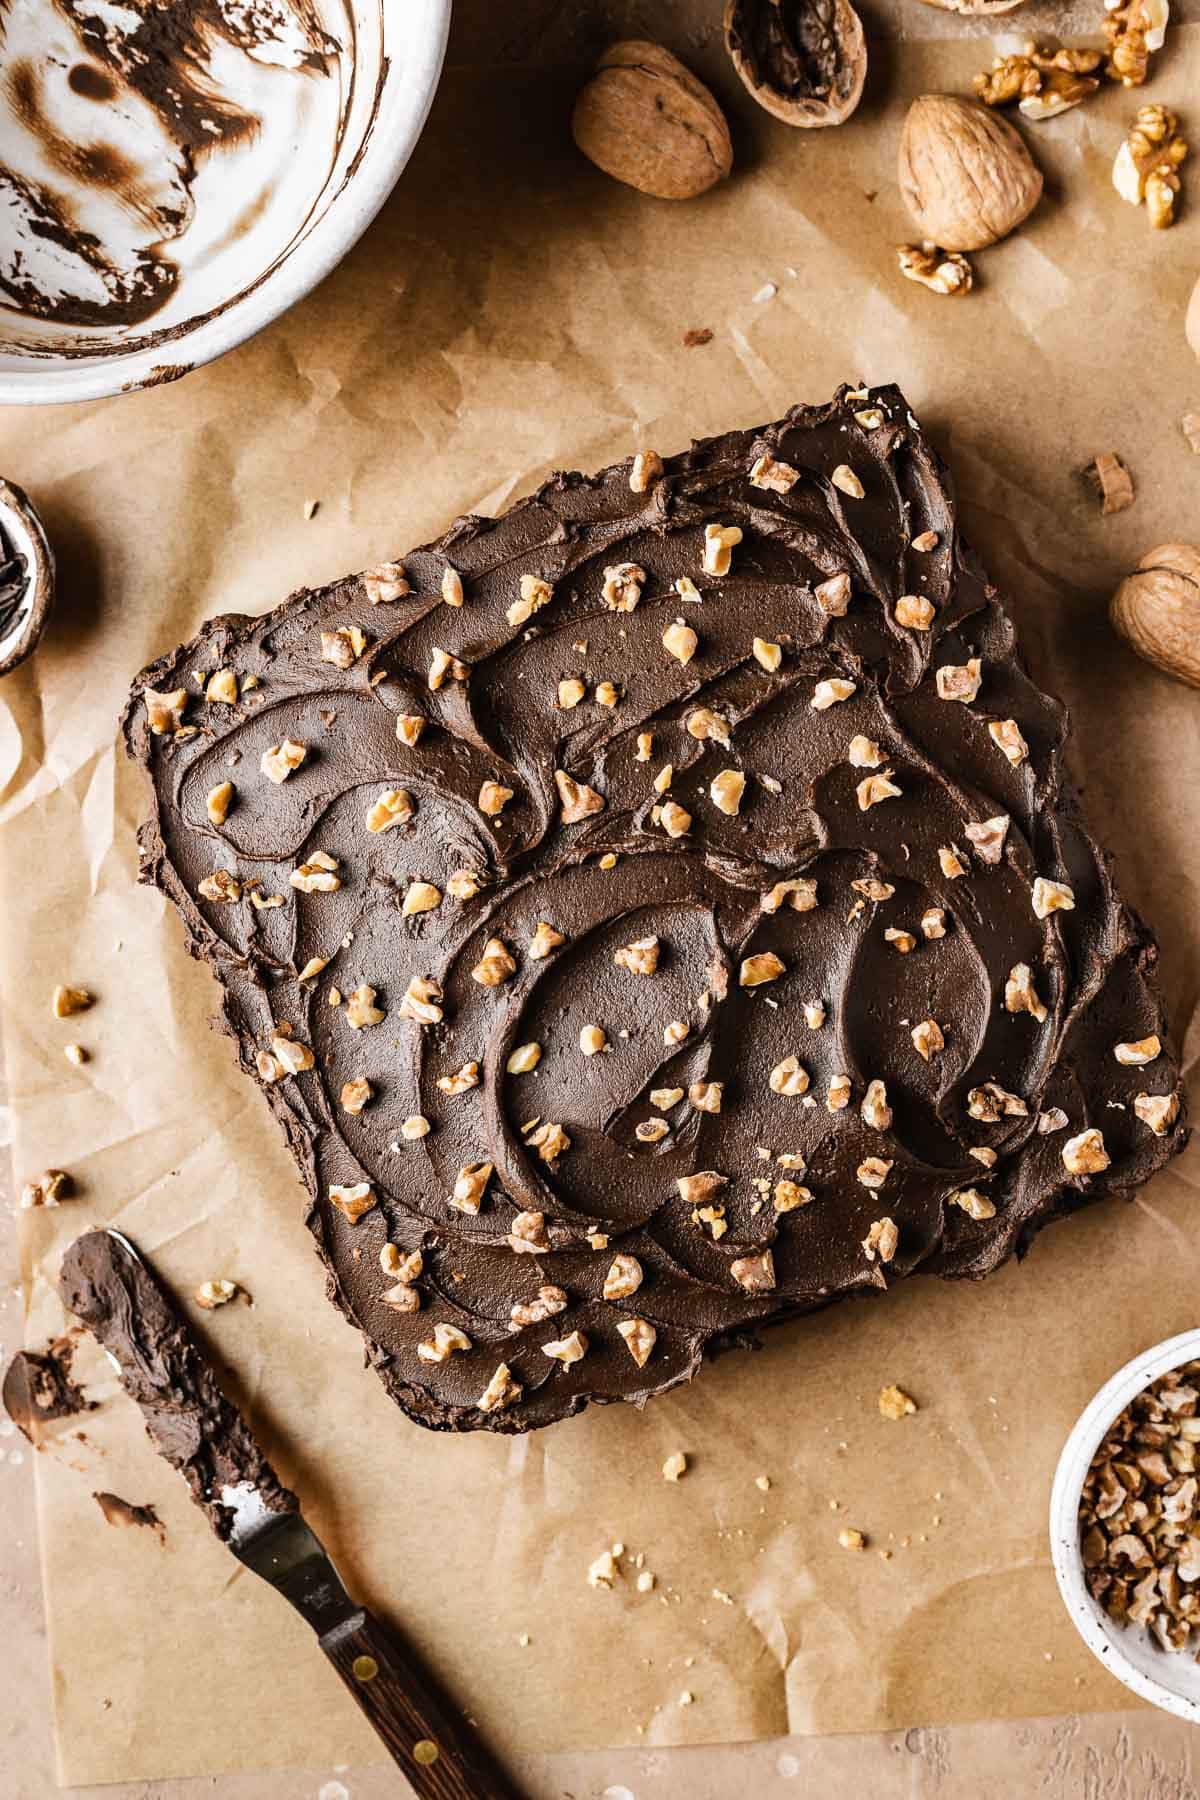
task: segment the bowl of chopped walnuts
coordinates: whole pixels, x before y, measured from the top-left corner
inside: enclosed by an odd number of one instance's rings
[[[1200,1331],[1194,1329],[1167,1340],[1131,1360],[1100,1389],[1076,1423],[1060,1457],[1049,1504],[1051,1549],[1056,1578],[1066,1607],[1086,1644],[1116,1678],[1141,1698],[1193,1722],[1200,1721]]]

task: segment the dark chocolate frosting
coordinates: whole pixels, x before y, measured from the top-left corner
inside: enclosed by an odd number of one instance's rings
[[[160,1454],[179,1471],[219,1537],[229,1537],[238,1507],[228,1496],[253,1488],[269,1512],[294,1511],[296,1497],[282,1486],[235,1405],[222,1393],[212,1368],[171,1299],[147,1265],[116,1236],[104,1230],[86,1233],[71,1245],[63,1258],[58,1287],[64,1305],[95,1337],[116,1363],[125,1392],[141,1407],[149,1437]]]
[[[1024,674],[1002,603],[959,537],[948,479],[897,389],[884,387],[701,443],[662,466],[652,452],[591,477],[560,475],[497,521],[468,518],[400,563],[295,596],[263,618],[223,617],[139,677],[125,720],[128,747],[152,777],[155,814],[143,834],[143,876],[168,894],[223,989],[224,1022],[278,1115],[311,1197],[310,1219],[339,1305],[360,1325],[386,1388],[413,1417],[438,1428],[521,1430],[573,1413],[590,1399],[639,1401],[695,1374],[705,1350],[752,1336],[754,1327],[914,1273],[985,1275],[1052,1217],[1112,1189],[1135,1189],[1184,1139],[1147,932],[1122,903],[1062,771],[1067,714]],[[510,1057],[533,1044],[537,1067],[510,1073]],[[1153,1039],[1132,1066],[1114,1050]]]

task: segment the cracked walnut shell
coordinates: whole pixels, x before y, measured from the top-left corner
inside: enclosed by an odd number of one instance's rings
[[[869,61],[862,23],[850,0],[727,0],[724,16],[725,43],[741,80],[758,103],[783,123],[806,129],[838,125],[850,117],[860,103]]]

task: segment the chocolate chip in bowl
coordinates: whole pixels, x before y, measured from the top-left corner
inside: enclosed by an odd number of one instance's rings
[[[1200,1329],[1177,1335],[1131,1360],[1102,1387],[1081,1416],[1066,1443],[1055,1475],[1050,1506],[1051,1551],[1058,1585],[1069,1614],[1088,1647],[1125,1687],[1163,1709],[1200,1723],[1200,1393]]]
[[[53,603],[55,583],[54,561],[47,536],[33,503],[21,488],[0,479],[0,678],[9,673],[31,656],[45,629]]]

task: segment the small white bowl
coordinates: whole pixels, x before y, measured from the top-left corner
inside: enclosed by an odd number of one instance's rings
[[[1069,1615],[1086,1644],[1113,1676],[1144,1700],[1189,1721],[1200,1722],[1200,1667],[1189,1652],[1174,1653],[1161,1650],[1145,1628],[1113,1622],[1086,1589],[1077,1513],[1082,1486],[1093,1457],[1110,1425],[1141,1391],[1166,1372],[1188,1361],[1200,1359],[1200,1330],[1192,1330],[1166,1340],[1131,1360],[1098,1391],[1075,1425],[1065,1445],[1055,1474],[1050,1503],[1050,1544],[1056,1579]]]
[[[437,87],[448,37],[451,0],[332,0],[321,16],[344,21],[330,75],[293,109],[283,108],[270,84],[275,57],[250,65],[258,129],[237,140],[227,164],[214,154],[194,165],[191,222],[173,239],[123,249],[124,256],[149,255],[179,269],[177,284],[162,306],[139,323],[89,327],[41,320],[9,301],[0,306],[0,404],[40,404],[91,399],[173,380],[245,341],[299,300],[329,273],[361,235],[391,191],[420,135]],[[180,157],[171,144],[170,121],[131,90],[121,89],[138,130],[154,132],[143,166],[158,193],[178,197]],[[63,54],[43,57],[45,80],[59,80],[56,98],[79,71],[89,74],[89,51],[72,40]],[[126,114],[119,105],[94,108],[102,139],[120,132]],[[52,191],[50,178],[42,176],[50,201],[69,212],[74,193]],[[92,54],[91,79],[121,85]],[[110,204],[93,190],[88,196],[95,207]],[[0,228],[19,233],[21,229],[5,218]]]

